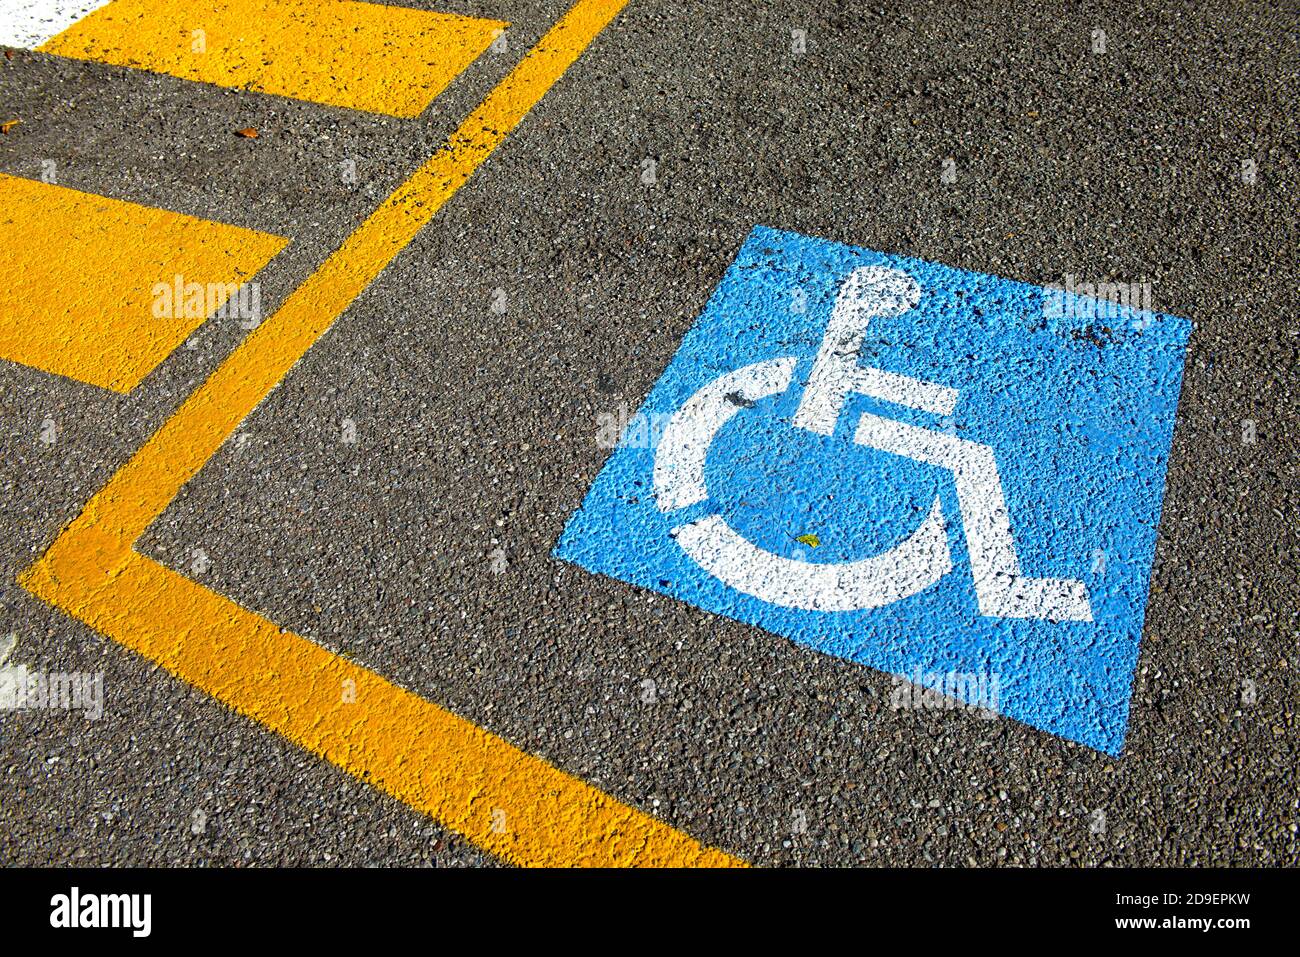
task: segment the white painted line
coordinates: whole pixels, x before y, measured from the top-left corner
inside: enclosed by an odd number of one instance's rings
[[[951,571],[952,567],[940,500],[936,497],[925,520],[905,541],[885,552],[852,562],[815,564],[774,554],[750,543],[716,514],[675,529],[677,544],[700,566],[731,587],[778,606],[828,612],[882,607],[925,590]]]
[[[112,0],[0,0],[0,45],[19,48],[36,49],[92,12],[108,4]]]
[[[958,392],[950,387],[870,367],[852,369],[849,390],[882,401],[944,416],[951,415],[958,399]]]
[[[673,415],[660,441],[653,472],[657,506],[665,513],[704,501],[708,495],[704,478],[705,464],[709,447],[718,431],[746,404],[784,392],[789,385],[797,362],[792,356],[753,364],[719,377],[697,392]]]
[[[1080,580],[1053,578],[1031,578],[1022,574],[1011,531],[1009,517],[993,450],[989,446],[866,413],[862,415],[854,439],[860,444],[949,470],[955,478],[958,501],[964,526],[978,604],[982,615],[1068,621],[1092,621],[1092,613],[1086,586]]]
[[[827,436],[831,435],[848,396],[852,393],[863,394],[880,400],[942,415],[951,415],[959,394],[949,387],[877,369],[859,367],[858,362],[865,334],[872,319],[902,314],[914,308],[920,300],[920,288],[912,278],[899,270],[876,266],[856,268],[841,286],[806,388],[794,421],[795,426]]]

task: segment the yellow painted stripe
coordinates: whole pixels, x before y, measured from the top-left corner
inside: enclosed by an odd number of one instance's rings
[[[417,170],[287,301],[242,344],[90,502],[21,581],[30,591],[160,664],[178,676],[359,777],[372,782],[508,861],[530,865],[724,866],[741,863],[529,755],[497,737],[294,634],[132,551],[134,542],[240,422],[433,216],[567,69],[628,0],[580,0],[455,132],[448,145]],[[342,700],[341,685],[347,679],[356,684],[356,704]]]
[[[234,708],[421,811],[507,861],[532,865],[595,866],[722,866],[732,862],[726,854],[705,847],[646,814],[616,800],[442,708],[274,624],[153,561],[131,551],[106,586],[101,571],[79,560],[46,562],[25,584],[37,595],[56,604],[77,592],[76,616]],[[68,545],[93,548],[92,540],[73,538]]]
[[[247,89],[325,104],[404,117],[418,116],[439,93],[480,55],[507,24],[497,21],[349,0],[116,0],[82,19],[40,47],[42,52],[147,70],[229,88]]]
[[[284,247],[287,241],[281,237],[86,193],[59,186],[0,174],[0,263],[4,263],[5,279],[0,285],[0,357],[119,392],[130,391],[210,315]],[[235,299],[244,306],[256,305],[257,299]]]

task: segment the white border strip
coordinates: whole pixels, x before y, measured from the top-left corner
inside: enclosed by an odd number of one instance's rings
[[[30,49],[36,49],[94,11],[108,4],[112,0],[0,0],[0,46]]]

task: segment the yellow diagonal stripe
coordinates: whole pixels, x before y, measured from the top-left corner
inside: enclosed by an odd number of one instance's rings
[[[446,146],[413,174],[270,318],[251,334],[92,500],[21,580],[29,590],[228,704],[455,829],[482,847],[514,863],[545,866],[722,866],[742,863],[615,799],[439,707],[217,595],[133,551],[134,542],[242,420],[463,184],[627,2],[623,0],[580,0],[462,124]]]
[[[119,392],[130,391],[208,317],[284,247],[285,238],[86,193],[64,187],[0,174],[0,263],[4,263],[5,279],[0,285],[0,357]],[[255,303],[248,296],[236,296],[242,308]],[[258,318],[241,312],[232,319]]]
[[[246,89],[325,104],[404,117],[417,116],[461,72],[483,52],[506,23],[497,21],[349,0],[116,0],[82,19],[40,47],[41,52],[152,71],[229,88]]]

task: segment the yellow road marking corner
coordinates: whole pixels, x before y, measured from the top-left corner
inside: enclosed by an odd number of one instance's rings
[[[135,541],[266,394],[439,210],[626,4],[627,0],[579,0],[458,128],[447,145],[412,174],[275,313],[250,335],[89,503],[20,581],[28,590],[250,717],[420,810],[509,862],[540,866],[735,866],[743,863],[584,783],[473,724],[170,570],[133,550]]]

